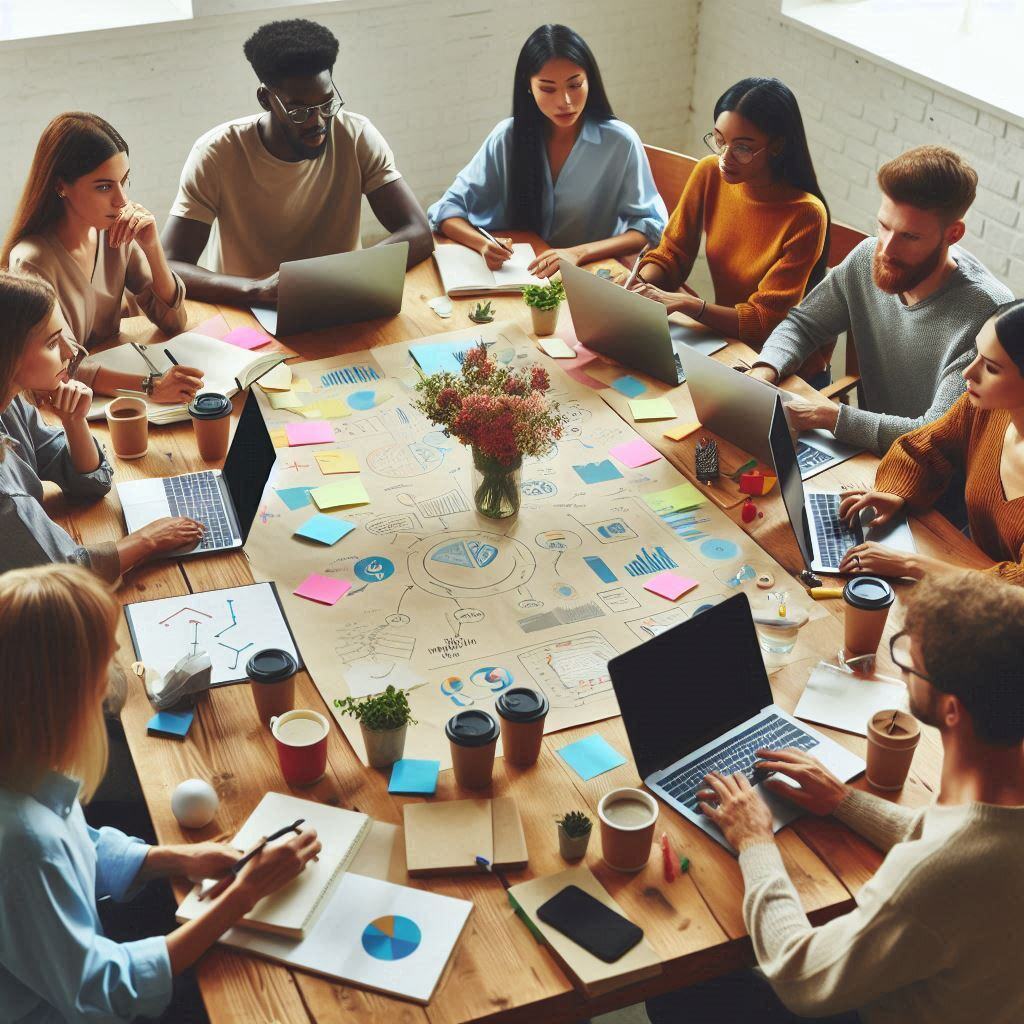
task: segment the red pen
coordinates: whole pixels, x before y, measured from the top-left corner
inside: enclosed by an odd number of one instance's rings
[[[672,853],[667,833],[663,831],[660,841],[662,849],[664,879],[667,883],[673,881],[675,877],[675,868],[672,857]]]

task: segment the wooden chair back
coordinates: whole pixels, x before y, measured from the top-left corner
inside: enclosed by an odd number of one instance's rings
[[[650,164],[655,185],[663,199],[670,214],[676,207],[687,181],[698,162],[696,158],[658,147],[644,144],[644,148]]]
[[[845,360],[845,367],[842,375],[835,379],[827,387],[822,389],[822,393],[828,397],[842,401],[848,400],[849,392],[860,385],[859,366],[852,330],[846,333]],[[841,263],[858,244],[868,237],[864,232],[841,222],[833,221],[830,228],[828,264],[830,269]]]

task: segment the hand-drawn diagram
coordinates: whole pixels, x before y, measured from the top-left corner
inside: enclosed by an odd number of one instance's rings
[[[607,671],[607,662],[619,652],[596,631],[578,634],[555,642],[536,646],[519,654],[519,661],[547,695],[554,708],[580,707],[606,694],[610,694],[612,689],[611,681]]]
[[[502,535],[477,531],[437,534],[415,542],[409,549],[408,568],[410,579],[428,594],[451,599],[492,597],[518,588],[529,582],[536,569],[536,560],[528,548],[520,542]]]

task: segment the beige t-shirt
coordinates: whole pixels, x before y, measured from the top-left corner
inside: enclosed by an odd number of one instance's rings
[[[389,146],[366,117],[343,110],[334,118],[323,152],[317,158],[288,162],[271,155],[260,139],[257,124],[260,114],[222,124],[203,135],[193,146],[182,172],[179,190],[170,214],[213,225],[204,261],[211,271],[258,279],[277,271],[282,262],[360,249],[360,198],[401,177]]]

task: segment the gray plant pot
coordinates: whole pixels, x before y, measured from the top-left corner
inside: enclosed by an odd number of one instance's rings
[[[590,838],[593,830],[588,831],[585,835],[574,837],[567,835],[562,826],[558,825],[559,848],[562,857],[567,860],[579,860],[586,854]]]
[[[407,729],[407,723],[396,729],[377,731],[367,729],[361,721],[360,725],[369,767],[382,768],[387,767],[401,759],[403,755]]]

